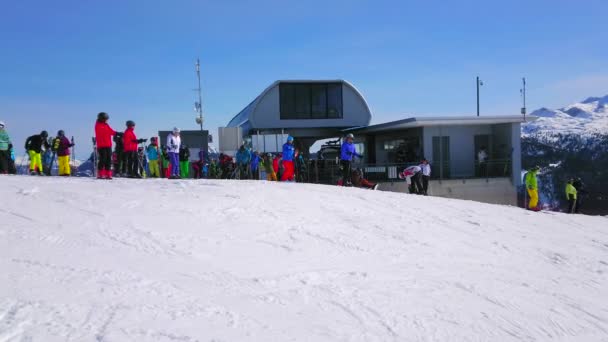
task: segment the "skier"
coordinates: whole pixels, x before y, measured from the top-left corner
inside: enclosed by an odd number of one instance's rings
[[[263,161],[263,166],[266,172],[266,179],[269,181],[277,181],[277,175],[275,171],[274,172],[273,161],[273,157],[271,153],[268,153],[264,156]]]
[[[10,149],[11,143],[10,138],[5,128],[5,123],[2,121],[0,121],[0,174],[8,174],[9,172]]]
[[[280,153],[274,157],[272,161],[273,169],[277,178],[277,182],[280,178],[281,180],[281,172],[280,174],[281,168],[280,166],[281,162],[281,153]]]
[[[251,159],[250,166],[252,175],[252,179],[258,180],[259,178],[259,165],[261,161],[261,158],[258,151],[255,151]]]
[[[179,151],[180,171],[180,175],[182,179],[190,178],[189,177],[190,161],[190,151],[186,145],[183,143],[180,147]]]
[[[250,175],[250,163],[252,158],[251,153],[246,147],[244,143],[239,149],[236,154],[236,161],[240,180],[241,179],[247,179],[251,178]]]
[[[113,138],[115,145],[114,152],[112,156],[113,160],[114,170],[114,174],[118,177],[127,176],[127,157],[124,151],[123,136],[125,135],[121,132],[116,132]]]
[[[352,162],[355,156],[360,158],[364,157],[356,152],[356,148],[353,142],[355,136],[350,132],[346,137],[341,147],[340,158],[340,162],[342,169],[342,180],[343,178],[342,186],[352,186],[352,181],[351,177],[352,175]]]
[[[584,196],[588,193],[582,180],[580,177],[577,177],[572,184],[573,185],[577,192],[577,196],[576,203],[574,211],[575,213],[579,213],[582,205],[583,199]]]
[[[10,157],[8,161],[8,173],[11,174],[16,175],[17,173],[17,171],[15,161],[15,156],[14,149],[12,144],[9,144],[9,149]]]
[[[159,151],[157,137],[151,138],[151,144],[147,148],[146,152],[147,154],[150,177],[156,178],[160,178],[159,157]]]
[[[527,192],[530,198],[528,206],[528,209],[534,211],[540,211],[540,207],[538,205],[538,198],[539,200],[538,193],[537,174],[541,168],[538,166],[536,166],[526,173],[525,178],[525,183],[527,190]]]
[[[488,155],[486,151],[486,147],[484,146],[483,145],[477,155],[477,157],[479,165],[479,176],[482,177],[486,177],[487,175],[487,163]]]
[[[211,159],[210,163],[208,166],[208,176],[206,177],[213,179],[218,179],[220,175],[220,173],[217,161],[215,160],[217,159]]]
[[[574,214],[577,200],[577,191],[575,187],[573,186],[574,180],[575,179],[571,178],[566,183],[565,191],[568,202],[568,208],[567,213]]]
[[[352,185],[356,187],[364,188],[366,189],[377,190],[377,189],[379,185],[378,183],[373,183],[363,177],[363,172],[359,169],[353,169],[351,175]],[[341,180],[338,180],[338,186],[342,186],[343,184],[343,179],[339,179]]]
[[[170,179],[180,179],[179,153],[181,144],[180,131],[176,126],[172,132],[172,133],[168,135],[167,140],[167,149],[170,161],[171,166]]]
[[[42,175],[43,169],[41,155],[43,147],[47,150],[51,150],[47,140],[49,134],[45,131],[43,131],[39,134],[33,135],[27,138],[25,145],[25,149],[26,149],[30,159],[30,174],[35,175],[35,174]]]
[[[112,136],[116,135],[116,132],[111,128],[107,122],[109,119],[109,115],[104,112],[100,112],[97,117],[97,120],[95,126],[95,133],[96,145],[98,156],[98,179],[112,179],[111,163],[112,149]]]
[[[415,194],[423,194],[423,186],[421,182],[422,173],[422,169],[419,165],[415,165],[407,167],[403,171],[403,172],[398,175],[400,179],[405,179],[408,185],[408,189],[410,193]]]
[[[422,185],[423,195],[427,196],[428,194],[428,187],[431,175],[431,167],[427,159],[423,159],[420,166],[422,170]]]
[[[65,136],[65,132],[63,130],[59,130],[56,138],[53,145],[56,146],[56,150],[58,162],[58,176],[71,176],[70,157],[70,148],[75,145]]]
[[[141,178],[138,172],[138,157],[137,153],[138,147],[138,141],[134,131],[135,127],[135,121],[129,120],[125,122],[127,127],[123,135],[123,139],[124,153],[126,157],[126,173],[129,178]]]
[[[308,181],[306,160],[303,153],[299,152],[298,154],[297,152],[296,165],[296,178],[298,182],[306,182]]]
[[[144,150],[144,146],[139,146],[137,150],[138,166],[138,173],[142,178],[146,178],[149,173],[148,166],[147,155]]]
[[[283,172],[281,176],[281,181],[286,181],[293,182],[295,177],[295,171],[294,160],[296,156],[296,153],[294,145],[294,139],[292,136],[288,136],[287,141],[283,146],[282,153],[282,162]]]

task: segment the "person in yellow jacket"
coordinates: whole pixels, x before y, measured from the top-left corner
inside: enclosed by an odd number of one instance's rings
[[[575,187],[573,185],[574,181],[573,177],[567,181],[567,182],[565,190],[566,196],[568,200],[569,205],[568,206],[568,213],[574,213],[575,211],[576,204],[577,198],[577,191]]]
[[[538,200],[539,198],[538,193],[537,174],[541,168],[538,166],[536,166],[526,173],[525,179],[525,183],[527,191],[529,197],[528,210],[539,211],[540,209],[538,205]]]

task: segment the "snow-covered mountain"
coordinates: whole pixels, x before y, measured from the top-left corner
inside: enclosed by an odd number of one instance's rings
[[[574,134],[585,137],[600,134],[608,134],[608,95],[601,97],[590,97],[584,101],[567,106],[556,110],[545,108],[540,108],[530,114],[540,118],[522,125],[522,131],[523,135],[539,134],[553,136],[561,134]]]
[[[263,181],[127,180],[99,181],[89,178],[30,177],[0,177],[0,255],[0,341],[334,341],[605,341],[608,324],[608,218],[546,212],[532,213],[519,208],[459,200],[307,184],[270,183]]]

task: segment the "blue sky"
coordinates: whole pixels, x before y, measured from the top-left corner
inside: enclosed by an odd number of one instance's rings
[[[59,128],[76,137],[79,148],[88,152],[96,112],[107,111],[113,128],[123,130],[125,120],[134,119],[140,136],[147,137],[159,129],[196,129],[193,107],[196,83],[194,61],[200,56],[202,65],[203,103],[207,129],[222,126],[273,81],[279,79],[347,79],[360,89],[371,106],[375,123],[412,116],[475,114],[475,76],[480,75],[485,84],[481,92],[481,115],[519,113],[521,76],[528,78],[528,108],[559,107],[588,97],[608,94],[607,1],[535,0],[485,1],[238,1],[35,1],[3,1],[0,16],[0,120],[5,121],[16,145],[20,147],[27,136],[47,128],[53,135]]]

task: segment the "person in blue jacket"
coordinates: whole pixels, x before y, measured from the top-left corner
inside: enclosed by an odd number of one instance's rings
[[[281,177],[281,181],[288,181],[293,182],[295,177],[294,159],[297,155],[294,145],[294,139],[292,136],[288,136],[287,141],[283,146],[282,155],[282,159],[283,173]]]
[[[246,147],[244,143],[239,149],[236,154],[236,159],[237,165],[240,175],[240,179],[250,179],[250,173],[251,153]]]
[[[251,170],[253,177],[253,179],[259,179],[258,174],[259,176],[258,170],[261,159],[261,158],[258,151],[255,151],[252,156],[250,166],[251,166]]]
[[[356,148],[353,142],[354,138],[353,134],[349,133],[346,137],[341,147],[340,160],[342,171],[343,178],[342,185],[345,186],[352,186],[352,181],[351,177],[352,171],[352,162],[355,156],[361,158],[364,156],[356,152]]]

